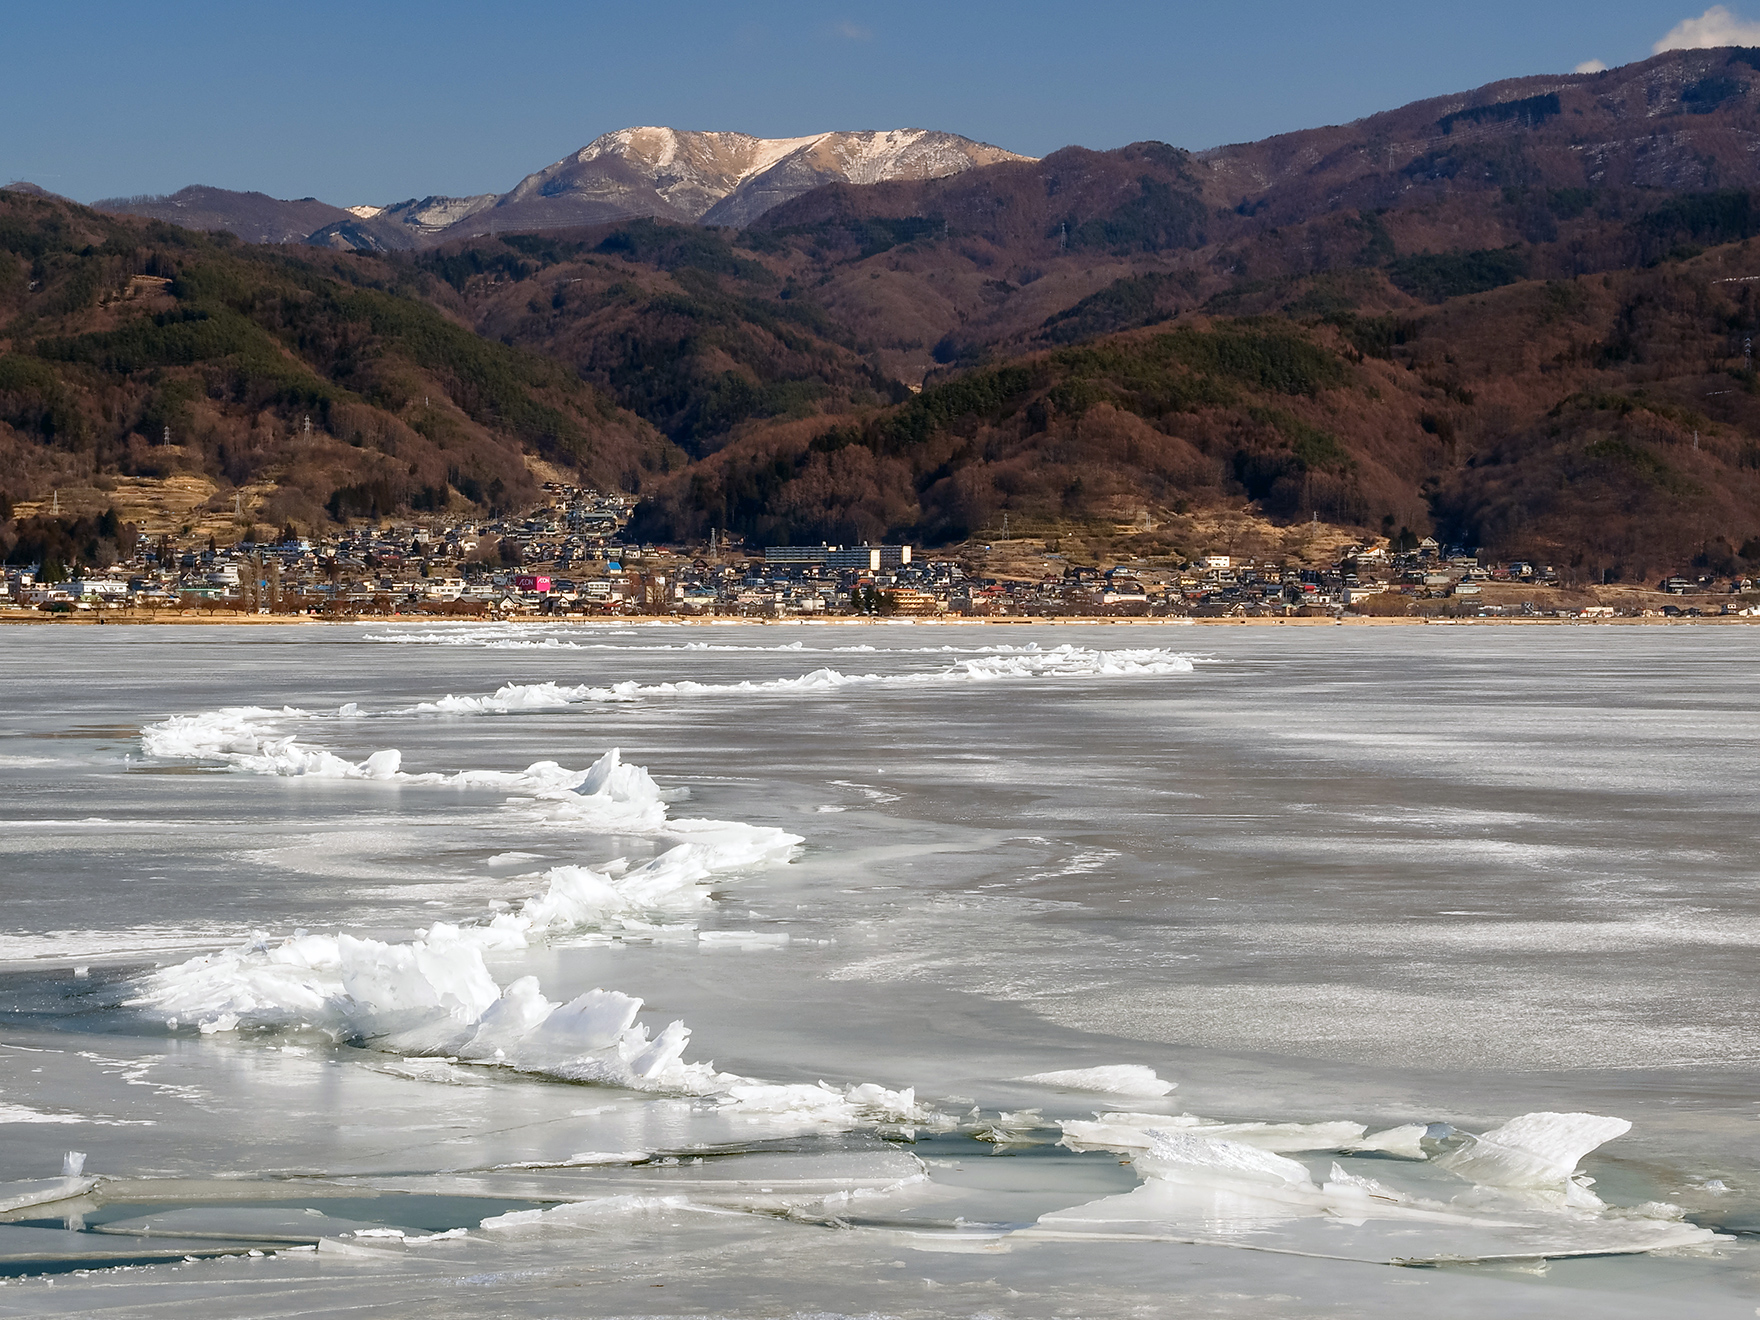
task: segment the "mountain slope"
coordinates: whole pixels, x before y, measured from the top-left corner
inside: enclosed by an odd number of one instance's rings
[[[1293,225],[1315,226],[1385,211],[1401,213],[1408,250],[1491,247],[1512,242],[1553,243],[1567,222],[1612,206],[1628,213],[1653,209],[1656,194],[1760,187],[1760,50],[1673,51],[1642,63],[1601,73],[1508,81],[1459,95],[1424,101],[1353,123],[1192,154],[1148,142],[1118,153],[1065,149],[1041,160],[919,184],[881,183],[869,188],[828,187],[775,208],[754,223],[766,232],[932,215],[1021,259],[1037,259],[1077,246],[1093,250],[1172,251],[1261,239]],[[1348,264],[1377,238],[1359,228],[1353,249],[1318,252],[1315,265]],[[1440,205],[1454,210],[1427,228],[1423,211]]]
[[[1514,188],[1659,188],[1674,191],[1756,186],[1760,181],[1753,145],[1760,136],[1760,49],[1673,50],[1645,61],[1603,72],[1506,80],[1463,94],[1428,99],[1342,126],[1308,130],[1202,153],[1207,198],[1218,205],[1242,207],[1266,224],[1286,224],[1328,211],[1410,205],[1424,197]]]
[[[350,206],[347,217],[312,231],[304,240],[312,245],[359,251],[401,251],[428,245],[454,225],[496,204],[496,193],[464,197],[430,196],[385,206]]]
[[[1560,278],[1654,262],[1679,249],[1747,236],[1760,218],[1748,195],[1760,180],[1760,90],[1760,50],[1678,51],[1608,73],[1520,80],[1410,106],[1355,123],[1195,155],[1153,142],[1104,153],[1069,147],[1035,162],[1005,163],[932,181],[825,186],[765,212],[742,242],[822,259],[795,262],[800,280],[811,265],[814,298],[840,324],[877,347],[890,373],[913,382],[1002,353],[1128,327],[1211,304],[1221,311],[1281,308],[1291,282],[1364,268],[1386,271],[1394,304],[1431,302],[1527,276]]]
[[[58,199],[59,195],[32,182],[21,180],[0,184],[0,191],[13,191],[34,196],[53,199]]]
[[[1399,317],[1341,310],[1243,318],[1183,317],[1169,328],[1137,331],[993,364],[929,387],[901,406],[834,419],[774,423],[750,430],[700,463],[653,486],[630,530],[650,540],[733,530],[759,543],[904,537],[933,543],[989,533],[1007,513],[1016,532],[1049,534],[1135,522],[1146,512],[1161,531],[1119,544],[1118,551],[1197,553],[1199,545],[1181,542],[1182,515],[1197,508],[1248,504],[1277,520],[1320,518],[1382,535],[1429,530],[1495,558],[1554,563],[1572,581],[1638,580],[1688,568],[1724,573],[1760,569],[1760,383],[1741,349],[1760,323],[1745,247],[1734,243],[1680,263],[1571,281],[1523,281]],[[1318,281],[1305,292],[1336,298],[1337,289]]]
[[[154,218],[200,230],[223,230],[258,243],[307,242],[346,250],[397,251],[431,247],[445,241],[476,236],[570,228],[644,217],[735,226],[746,224],[771,206],[831,181],[865,183],[946,176],[989,164],[1028,159],[957,135],[918,129],[821,133],[793,139],[763,139],[736,132],[699,132],[644,126],[607,133],[557,163],[527,176],[508,193],[459,197],[431,196],[383,206],[335,207],[309,198],[287,203],[255,193],[192,186],[170,196],[108,199],[95,204],[100,211]]]
[[[693,457],[709,452],[753,419],[831,414],[904,396],[909,392],[877,363],[868,347],[835,323],[771,256],[734,246],[726,232],[643,220],[560,235],[518,235],[470,242],[398,259],[408,274],[401,288],[453,309],[487,337],[527,347],[557,359],[658,428]]]
[[[823,134],[782,155],[772,163],[743,177],[737,187],[696,218],[708,225],[744,227],[776,205],[831,182],[865,185],[890,181],[951,177],[974,168],[1030,158],[946,133],[912,129],[889,132]]]
[[[240,192],[194,184],[170,195],[104,199],[93,204],[93,209],[116,215],[130,215],[159,220],[197,231],[221,231],[233,234],[247,242],[273,244],[302,242],[318,228],[349,218],[347,211],[309,197],[292,201],[277,200],[259,192]]]
[[[0,492],[15,500],[40,495],[50,486],[111,473],[149,477],[199,473],[220,482],[222,505],[247,484],[266,494],[265,517],[311,521],[414,507],[509,507],[533,498],[536,489],[527,454],[574,469],[595,485],[632,487],[682,456],[648,427],[553,361],[478,337],[433,306],[394,293],[388,270],[366,258],[246,247],[157,222],[105,216],[75,205],[8,191],[0,196]]]
[[[632,128],[601,136],[568,158],[529,176],[493,205],[443,232],[442,240],[499,232],[543,231],[640,218],[738,225],[776,204],[832,180],[866,182],[946,176],[1003,160],[1025,159],[999,149],[949,134],[917,130],[825,133],[797,139],[762,139],[732,132],[689,132],[663,128]]]

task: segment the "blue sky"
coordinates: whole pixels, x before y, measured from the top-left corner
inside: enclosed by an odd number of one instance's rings
[[[1150,3],[1089,0],[856,4],[598,3],[533,0],[269,4],[204,0],[61,0],[10,6],[0,98],[0,181],[25,178],[77,199],[173,190],[192,181],[349,204],[502,190],[606,130],[637,124],[730,129],[784,137],[832,128],[935,127],[1038,155],[1074,142],[1101,149],[1151,137],[1194,149],[1333,122],[1503,78],[1644,59],[1665,38],[1676,44],[1760,43],[1760,0],[1727,6],[1623,0],[1437,5],[1362,2]]]

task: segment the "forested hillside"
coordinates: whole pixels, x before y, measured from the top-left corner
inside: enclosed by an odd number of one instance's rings
[[[392,273],[363,260],[248,246],[154,222],[117,220],[56,200],[0,191],[0,486],[13,501],[98,474],[164,476],[182,472],[208,474],[225,488],[268,482],[278,487],[266,516],[304,520],[452,504],[509,507],[533,498],[536,487],[523,455],[533,453],[602,484],[630,486],[682,457],[662,436],[548,358],[481,338],[434,307],[392,291]]]
[[[1580,579],[1627,580],[1694,564],[1720,572],[1760,566],[1760,397],[1743,342],[1760,327],[1752,282],[1735,282],[1757,255],[1740,243],[1653,269],[1557,281],[1530,281],[1430,308],[1383,313],[1351,304],[1398,297],[1380,279],[1316,279],[1286,291],[1292,309],[1246,317],[1184,316],[1167,328],[1137,331],[976,368],[893,407],[843,422],[804,421],[765,427],[661,484],[639,511],[637,531],[655,539],[730,527],[762,542],[904,536],[932,542],[995,535],[1005,512],[1017,531],[1133,521],[1209,504],[1249,502],[1277,519],[1319,518],[1382,536],[1431,532],[1496,556],[1554,561]],[[1157,534],[1141,532],[1131,544],[1153,553]]]

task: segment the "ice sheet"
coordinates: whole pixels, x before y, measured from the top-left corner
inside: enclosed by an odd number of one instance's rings
[[[1745,1039],[1746,861],[1719,785],[1666,779],[1674,763],[1746,765],[1731,698],[1752,671],[1743,640],[1631,634],[1595,647],[1532,629],[1497,647],[1464,630],[1411,629],[1366,648],[1346,629],[1215,634],[1236,661],[1168,681],[1078,676],[789,688],[852,637],[864,671],[941,673],[956,660],[1017,658],[996,636],[1165,646],[1160,630],[936,631],[961,649],[907,648],[903,631],[733,628],[606,637],[597,654],[467,644],[403,648],[394,665],[361,664],[351,629],[231,630],[218,644],[139,633],[80,681],[10,705],[4,730],[137,724],[146,710],[247,710],[223,756],[175,759],[0,764],[13,793],[0,867],[79,941],[20,931],[6,1002],[7,1050],[4,1103],[135,1126],[0,1124],[10,1177],[52,1174],[69,1139],[149,1219],[173,1202],[211,1210],[247,1188],[404,1189],[498,1200],[456,1224],[531,1205],[647,1198],[658,1211],[557,1216],[535,1231],[325,1235],[323,1251],[119,1275],[0,1286],[0,1314],[127,1312],[139,1294],[192,1319],[250,1313],[262,1278],[301,1308],[540,1315],[581,1284],[605,1313],[1134,1315],[1146,1304],[1226,1315],[1644,1316],[1660,1300],[1699,1317],[1725,1314],[1705,1299],[1749,1268],[1746,1248],[1547,1267],[1533,1256],[1705,1246],[1663,1201],[1717,1224],[1747,1224],[1746,1074],[1535,1072],[1459,1062],[1468,1036],[1525,1061],[1556,1041],[1591,1063],[1616,1034],[1636,1058],[1666,1036],[1676,1058],[1727,1058]],[[115,1012],[117,962],[160,956],[128,941],[160,919],[166,931],[269,929],[249,968],[305,926],[337,950],[313,975],[326,1033],[276,1025],[198,1033],[202,1003],[170,1033],[159,1015]],[[1620,724],[1610,797],[1572,789],[1595,713],[1552,674],[1612,685],[1644,711]],[[924,1183],[848,1203],[813,1167],[863,1143],[920,1154]],[[1608,1157],[1542,1140],[1499,1118],[1523,1108],[1629,1114],[1637,1127]],[[1166,1094],[1080,1089],[1022,1067],[1077,1073],[1140,1057],[1180,1080],[1180,1116]],[[401,714],[435,693],[488,694],[503,684],[532,688],[535,704],[504,719]],[[703,1091],[641,1082],[673,1019],[696,1028],[676,1062],[715,1074]],[[1305,1169],[1161,1151],[1158,1172],[1149,1131],[1246,1147]],[[655,690],[631,700],[543,705],[544,692],[629,679]],[[774,867],[739,818],[812,836],[794,864]],[[668,770],[650,792],[620,756],[583,795],[596,756],[617,744]],[[731,1168],[779,1146],[801,1162],[797,1185]],[[1392,1271],[1354,1262],[1455,1258],[1526,1263],[1469,1270]],[[1679,654],[1676,681],[1625,685],[1633,655]],[[199,884],[186,879],[194,849],[224,834]],[[1109,1148],[1053,1144],[1092,1120]],[[1476,1152],[1477,1176],[1421,1157]],[[728,817],[729,833],[675,819],[685,810]],[[669,787],[685,778],[709,805],[684,808]],[[555,1084],[571,1068],[608,1089]]]
[[[1148,1131],[1146,1147],[1132,1156],[1146,1182],[1134,1191],[1045,1216],[1023,1236],[1088,1233],[1224,1243],[1258,1250],[1312,1252],[1386,1264],[1645,1252],[1705,1246],[1717,1235],[1681,1221],[1671,1207],[1659,1206],[1607,1214],[1532,1198],[1485,1196],[1477,1189],[1446,1201],[1350,1172],[1334,1162],[1328,1180],[1319,1183],[1302,1162],[1226,1136],[1189,1129]]]

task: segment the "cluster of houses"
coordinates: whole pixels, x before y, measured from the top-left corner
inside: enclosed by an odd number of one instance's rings
[[[1538,613],[1533,602],[1478,603],[1486,587],[1502,584],[1555,585],[1552,569],[1523,562],[1490,565],[1428,539],[1400,550],[1385,544],[1350,546],[1332,565],[1310,569],[1209,554],[1177,567],[1127,563],[1108,568],[1071,563],[1054,553],[1034,554],[1040,573],[991,571],[982,553],[961,560],[921,558],[909,545],[785,545],[753,550],[712,533],[707,544],[688,547],[631,544],[623,538],[633,501],[624,495],[550,484],[547,506],[517,516],[478,522],[440,519],[339,529],[329,537],[191,544],[142,537],[129,561],[66,581],[39,566],[7,566],[4,591],[10,608],[61,611],[115,608],[340,616],[380,614],[495,615],[685,614],[765,617],[838,615],[1059,617],[1097,615],[1227,617],[1376,611],[1366,602],[1385,593],[1447,603],[1451,613]],[[1671,578],[1663,591],[1706,590],[1706,583]]]

